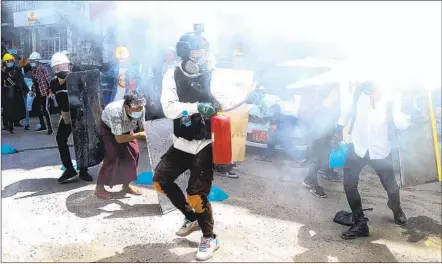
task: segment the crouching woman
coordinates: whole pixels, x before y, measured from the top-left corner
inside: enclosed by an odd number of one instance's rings
[[[139,155],[139,149],[137,139],[141,139],[146,137],[143,127],[145,112],[144,106],[146,101],[142,94],[136,91],[130,91],[125,95],[123,100],[118,100],[108,104],[102,112],[100,132],[103,138],[106,153],[98,177],[95,195],[102,199],[110,199],[110,193],[105,189],[105,185],[111,188],[115,185],[123,184],[122,188],[124,192],[135,195],[140,195],[140,192],[128,184],[137,179],[137,170]],[[137,127],[142,128],[140,132],[134,133],[134,131]]]

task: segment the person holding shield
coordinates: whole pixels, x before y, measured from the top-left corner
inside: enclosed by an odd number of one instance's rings
[[[72,180],[78,176],[78,174],[73,165],[70,154],[69,147],[67,144],[68,138],[72,132],[72,126],[75,126],[76,114],[75,110],[70,111],[68,93],[66,85],[66,79],[70,71],[70,62],[66,55],[62,53],[55,53],[51,59],[51,66],[53,69],[56,76],[55,78],[51,80],[49,88],[56,98],[61,112],[60,119],[56,135],[56,139],[61,161],[66,170],[63,172],[62,176],[58,179],[58,183],[64,183]],[[79,170],[79,178],[85,181],[91,181],[93,180],[92,176],[88,173],[88,168],[80,167]]]

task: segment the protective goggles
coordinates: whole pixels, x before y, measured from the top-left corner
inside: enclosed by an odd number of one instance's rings
[[[70,70],[69,68],[69,64],[67,63],[64,64],[56,65],[53,67],[54,72],[56,73],[64,71],[68,71]]]
[[[10,60],[3,61],[6,63],[13,63],[15,61],[12,59]]]

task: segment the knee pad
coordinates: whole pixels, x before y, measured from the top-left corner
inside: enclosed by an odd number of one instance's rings
[[[195,211],[195,213],[202,213],[204,212],[206,208],[205,204],[207,200],[206,198],[199,195],[187,195],[187,200],[189,204]]]
[[[165,193],[160,183],[155,181],[153,182],[153,186],[156,192],[157,191],[159,193],[165,194]]]

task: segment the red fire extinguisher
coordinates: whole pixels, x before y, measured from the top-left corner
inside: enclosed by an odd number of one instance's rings
[[[211,120],[212,145],[213,161],[214,164],[232,164],[232,155],[231,134],[230,117],[220,114],[219,114],[212,117]]]

